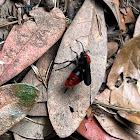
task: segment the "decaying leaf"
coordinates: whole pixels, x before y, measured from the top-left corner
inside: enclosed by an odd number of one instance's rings
[[[12,13],[12,7],[14,4],[14,2],[10,0],[6,0],[4,4],[0,6],[0,10],[1,8],[0,12],[0,16],[1,18],[5,18],[11,15]],[[1,2],[3,1],[5,0],[1,0]]]
[[[96,99],[106,104],[110,103],[109,102],[110,94],[111,91],[109,89],[105,89],[103,92],[97,95],[96,95],[95,99]]]
[[[117,21],[120,28],[121,30],[122,28],[125,32],[126,30],[124,19],[122,14],[120,13],[119,8],[119,0],[103,0],[109,7],[112,11]]]
[[[108,42],[108,49],[107,47],[108,51],[107,58],[110,58],[118,49],[118,43],[114,42]]]
[[[129,7],[125,7],[127,8],[121,8],[121,12],[123,13],[124,18],[124,22],[127,23],[135,23],[136,21],[136,20],[131,8]]]
[[[140,61],[139,62],[140,54],[140,36],[136,36],[138,37],[135,37],[126,43],[125,45],[117,56],[113,65],[110,73],[108,77],[108,82],[107,84],[112,91],[110,97],[110,103],[114,105],[115,105],[132,109],[136,109],[140,110],[140,95],[138,91],[137,84],[137,80],[138,82],[140,78],[140,74],[138,70],[139,69]],[[140,113],[135,116],[134,114],[129,114],[129,116],[125,117],[127,119],[135,123],[140,124]],[[123,80],[121,85],[117,88],[115,85],[117,81],[120,76],[120,73],[123,77]],[[136,120],[136,116],[139,116],[137,118]],[[124,116],[123,114],[122,118]],[[121,113],[120,114],[121,116]]]
[[[24,118],[31,109],[36,102],[38,98],[39,94],[39,90],[36,88],[32,86],[24,84],[9,84],[11,85],[7,85],[0,87],[0,135],[1,135],[11,128],[14,125]]]
[[[51,74],[48,87],[48,110],[50,119],[55,130],[57,134],[61,137],[66,137],[73,133],[78,127],[80,123],[86,114],[86,111],[90,105],[90,103],[94,101],[95,96],[97,93],[103,81],[105,70],[106,61],[107,55],[107,41],[106,28],[104,18],[103,10],[102,6],[98,3],[94,4],[95,0],[85,0],[84,3],[66,32],[64,36],[59,49],[56,57],[55,62],[62,62],[68,60],[73,60],[76,54],[71,51],[70,47],[79,54],[82,50],[81,44],[76,42],[76,40],[81,41],[85,49],[90,51],[89,53],[87,52],[91,59],[91,70],[92,82],[89,87],[82,82],[73,88],[69,88],[64,94],[65,88],[65,82],[69,75],[76,66],[72,65],[62,70],[56,71],[54,70],[67,65],[63,64],[59,65],[54,65],[54,69]]]
[[[29,113],[27,114],[30,116],[48,116],[47,109],[47,107],[45,106],[47,106],[45,102],[41,103],[36,103]]]
[[[110,136],[103,130],[95,118],[93,114],[93,112],[91,116],[88,120],[86,119],[84,119],[79,126],[77,130],[79,133],[87,139],[90,140],[99,140],[97,139],[102,140],[117,140],[117,139]]]
[[[17,134],[26,138],[37,139],[44,139],[44,137],[49,135],[53,130],[53,129],[48,117],[31,117],[31,118],[34,122],[29,121],[25,119],[24,119],[17,124],[13,127],[11,127],[13,128],[9,130],[16,133],[17,133]],[[41,123],[39,124],[37,124],[33,122]],[[45,124],[46,125],[41,125],[41,124]]]
[[[26,22],[22,25],[17,25],[13,26],[13,27],[7,38],[2,50],[0,54],[0,61],[4,63],[0,65],[0,85],[6,82],[18,74],[28,66],[32,64],[34,62],[46,52],[54,43],[58,41],[58,40],[62,35],[65,29],[65,18],[61,10],[56,8],[53,9],[50,13],[46,12],[43,8],[39,8],[32,11],[31,11],[30,15],[34,17],[35,21],[30,21]]]

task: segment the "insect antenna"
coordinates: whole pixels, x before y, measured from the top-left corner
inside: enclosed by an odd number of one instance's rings
[[[76,55],[77,60],[78,58],[78,53],[73,50],[72,49],[70,46],[71,51],[75,53]]]
[[[84,47],[82,43],[83,42],[81,42],[77,40],[75,41],[79,42],[82,46],[83,50],[83,52],[85,52]]]

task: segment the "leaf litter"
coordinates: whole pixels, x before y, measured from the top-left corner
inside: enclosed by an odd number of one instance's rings
[[[66,17],[67,26],[68,28],[64,35],[57,55],[55,61],[60,62],[74,58],[74,54],[70,53],[70,47],[79,54],[81,46],[72,40],[78,39],[82,42],[86,50],[91,50],[87,53],[91,58],[92,63],[91,68],[92,83],[90,88],[81,83],[73,88],[68,90],[65,94],[62,94],[64,87],[64,83],[68,75],[68,72],[71,72],[74,67],[72,66],[60,71],[53,71],[61,66],[54,65],[54,70],[52,71],[49,83],[48,92],[45,88],[48,81],[43,83],[49,64],[55,56],[54,55],[56,51],[53,45],[52,51],[48,51],[46,56],[36,65],[39,73],[39,77],[31,70],[23,81],[39,88],[40,93],[38,102],[32,111],[28,115],[30,121],[31,127],[24,128],[24,122],[27,122],[26,117],[23,121],[22,126],[20,123],[15,126],[14,130],[19,137],[14,139],[24,139],[29,138],[34,139],[39,138],[43,139],[44,137],[43,132],[45,135],[48,131],[44,129],[44,123],[46,128],[47,123],[43,121],[43,124],[36,124],[38,120],[41,123],[41,117],[37,117],[37,120],[33,121],[35,117],[29,117],[32,116],[44,116],[49,115],[52,126],[49,122],[48,127],[53,127],[56,131],[57,135],[71,139],[77,139],[76,135],[79,139],[83,139],[83,135],[86,139],[106,139],[126,139],[135,140],[139,139],[140,130],[139,123],[139,111],[140,113],[139,98],[140,85],[139,78],[139,47],[138,43],[139,39],[135,39],[139,36],[139,17],[137,20],[139,7],[139,1],[110,0],[112,1],[104,0],[104,3],[99,2],[101,6],[99,9],[97,2],[95,4],[95,9],[89,9],[88,0],[86,0],[76,16],[75,11],[79,9],[79,4],[81,7],[82,0],[71,0],[67,2],[62,0],[56,1],[51,4],[50,13],[46,14],[46,11],[40,12],[41,7],[37,9],[30,11],[30,18],[24,15],[22,20],[22,13],[16,14],[15,10],[13,15],[18,17],[14,22],[10,16],[10,21],[13,22],[7,24],[7,27],[12,24],[21,24],[16,26],[20,27],[18,31],[22,32],[21,28],[26,24],[29,28],[31,26],[34,28],[29,30],[32,31],[45,22],[44,17],[48,19],[54,9],[51,11],[52,8],[57,5],[62,11],[64,7],[64,13],[69,17]],[[101,42],[101,38],[105,39],[105,23],[107,27],[108,43],[110,45],[110,49],[108,45],[108,64],[106,74],[104,75],[105,71],[106,57],[107,42]],[[53,92],[50,92],[51,86],[53,91],[57,86],[60,82],[62,89],[58,87],[58,91],[63,95],[59,103],[59,96]],[[88,124],[80,124],[81,121],[89,121],[83,118],[86,114],[87,109],[87,117],[94,120],[96,117],[96,123],[88,122]],[[25,65],[18,73],[12,75],[8,80],[5,76],[6,81],[2,82],[2,84],[9,80],[27,67],[26,62]],[[38,51],[39,55],[34,61],[31,60],[29,65],[35,61],[48,50],[46,49],[43,53]],[[49,139],[58,138],[52,131],[47,138]],[[17,12],[22,11],[22,4],[15,4],[17,5],[14,10],[18,9]],[[58,32],[61,30],[61,34],[59,34],[59,38],[53,43],[49,40],[48,42],[53,44],[49,46],[51,47],[62,35],[63,31],[59,27]],[[133,36],[134,28],[135,26],[135,31],[134,35],[135,37],[124,45],[124,41],[126,41]],[[30,130],[34,130],[36,126],[41,129],[37,132],[37,130],[29,134]],[[1,38],[3,43],[6,37],[3,37],[4,31],[2,29]],[[7,54],[11,57],[14,54],[11,49]],[[83,13],[88,16],[89,18],[83,21]],[[102,5],[104,9],[106,23],[103,18]],[[50,103],[57,104],[57,108],[51,107]],[[48,99],[48,107],[49,111],[47,115],[46,102]],[[8,17],[9,13],[5,12],[5,15],[2,15],[3,18]],[[75,131],[79,125],[78,131],[82,136],[79,136]],[[88,131],[79,131],[79,129],[85,129],[88,125]],[[54,16],[60,17],[59,12],[55,12]],[[82,9],[87,1],[88,8]],[[77,121],[76,111],[81,118]],[[94,133],[89,132],[95,132],[93,128],[98,128],[98,132]],[[26,31],[22,41],[28,36]],[[105,137],[103,138],[103,135],[98,134],[103,131]],[[5,64],[5,61],[1,60],[1,65]],[[82,94],[82,98],[75,96]],[[116,18],[116,20],[109,20],[109,22],[106,20]],[[56,75],[56,79],[52,80],[54,75]],[[101,55],[103,57],[98,57],[97,53]],[[80,102],[81,107],[76,106]],[[87,21],[92,23],[83,24]],[[110,17],[106,17],[107,11],[109,16]],[[65,18],[63,18],[63,26],[64,24]],[[63,130],[66,127],[67,132]],[[58,131],[59,127],[63,128]],[[23,7],[26,5],[24,1]],[[8,37],[6,43],[9,42]],[[99,49],[101,45],[103,49]],[[53,123],[57,121],[57,125]],[[92,13],[91,18],[89,13]],[[69,123],[66,123],[71,120],[73,120]],[[106,8],[108,4],[109,8]],[[72,22],[72,25],[68,25]],[[51,31],[49,33],[53,35]],[[86,101],[84,99],[88,97]],[[58,112],[55,116],[55,112]],[[74,133],[69,137],[68,137],[72,133]],[[10,15],[12,15],[11,10]],[[55,23],[60,23],[60,21]],[[136,21],[136,26],[134,25]],[[8,34],[10,35],[12,31]],[[12,49],[17,49],[17,47]],[[9,77],[6,73],[5,75]],[[99,91],[100,85],[101,89]],[[25,113],[24,118],[27,113]],[[101,85],[104,80],[104,83]],[[89,12],[89,10],[93,11]],[[4,50],[8,49],[8,47]],[[94,113],[95,118],[93,116]]]

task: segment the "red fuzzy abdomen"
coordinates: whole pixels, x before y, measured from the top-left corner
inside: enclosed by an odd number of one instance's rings
[[[80,83],[81,82],[78,76],[73,72],[69,75],[69,76],[65,83],[65,86],[69,88],[74,86]]]

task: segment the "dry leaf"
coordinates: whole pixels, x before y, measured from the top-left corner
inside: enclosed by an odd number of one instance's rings
[[[107,55],[107,41],[106,28],[104,18],[103,10],[101,5],[96,2],[96,9],[94,5],[94,1],[89,0],[85,0],[84,3],[66,32],[61,43],[58,53],[56,57],[55,62],[61,62],[75,58],[75,54],[71,51],[70,47],[79,54],[82,50],[82,46],[74,40],[76,39],[82,42],[85,49],[91,51],[87,54],[91,57],[91,71],[92,81],[91,86],[87,86],[82,82],[76,86],[67,90],[64,94],[65,88],[65,82],[69,75],[74,68],[74,64],[64,69],[59,71],[55,71],[55,69],[65,66],[63,65],[54,65],[54,69],[51,74],[48,87],[48,110],[50,119],[55,130],[57,134],[61,137],[66,137],[72,134],[78,127],[80,123],[86,114],[86,111],[90,105],[90,102],[93,102],[96,95],[103,81],[105,70],[106,61]]]
[[[65,29],[65,18],[61,10],[56,8],[51,11],[50,13],[46,12],[43,8],[39,8],[32,11],[31,11],[30,15],[34,17],[35,21],[36,22],[30,21],[26,22],[22,25],[15,25],[12,29],[7,38],[2,50],[0,54],[0,62],[4,62],[0,66],[0,85],[6,82],[18,74],[23,70],[34,62],[46,52],[54,43],[58,41],[58,40],[62,35]]]
[[[53,129],[48,117],[31,117],[31,119],[35,122],[42,123],[40,124],[45,124],[45,126],[43,125],[37,124],[32,122],[25,119],[24,119],[17,124],[11,129],[9,130],[17,134],[26,138],[37,139],[44,139],[44,137],[49,135],[53,130]]]
[[[119,0],[103,0],[109,7],[112,11],[117,21],[120,28],[121,30],[122,28],[125,32],[126,30],[124,19],[122,14],[120,13],[119,8]]]
[[[39,95],[39,90],[36,88],[32,86],[24,84],[10,84],[12,85],[7,85],[0,87],[0,135],[1,135],[11,128],[14,125],[24,118],[31,109],[37,100]]]
[[[14,137],[15,140],[33,140],[31,139],[27,139],[22,137],[15,133],[13,133]]]
[[[108,51],[107,58],[110,58],[118,49],[118,43],[114,42],[108,42]]]
[[[138,37],[135,37],[126,43],[125,45],[117,56],[113,65],[110,73],[108,77],[108,82],[107,84],[112,91],[111,94],[110,99],[110,103],[114,105],[120,106],[125,108],[136,109],[140,110],[140,95],[136,84],[135,79],[138,80],[140,79],[140,74],[138,70],[139,69],[140,61],[139,62],[140,54],[140,36],[136,36]],[[132,115],[128,114],[130,115],[125,118],[135,123],[140,124],[140,117],[136,120],[135,118],[139,114],[136,115],[136,116],[133,114]],[[123,81],[120,87],[115,87],[115,85],[122,72],[123,74]]]
[[[14,1],[8,0],[6,0],[4,4],[0,6],[0,17],[5,19],[10,16],[12,15],[12,8],[14,4]]]
[[[96,95],[95,99],[96,99],[106,104],[110,103],[109,102],[110,94],[111,91],[109,89],[105,89],[103,92],[97,95]]]
[[[127,23],[135,23],[136,21],[135,17],[130,7],[125,7],[127,8],[121,8],[121,10],[120,10],[123,14],[124,18],[124,22]]]
[[[47,110],[47,106],[46,103],[42,102],[44,103],[36,103],[35,105],[28,114],[30,116],[48,116]]]

